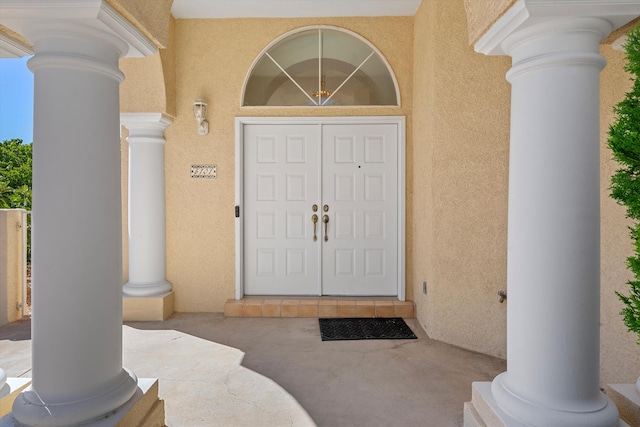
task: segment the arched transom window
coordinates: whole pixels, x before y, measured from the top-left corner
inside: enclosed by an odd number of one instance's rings
[[[386,60],[369,42],[353,33],[333,27],[315,27],[298,30],[275,41],[258,57],[249,73],[244,89],[243,106],[320,106],[399,105],[399,97],[395,78]]]

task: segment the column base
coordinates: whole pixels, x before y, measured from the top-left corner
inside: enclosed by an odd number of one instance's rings
[[[13,411],[11,415],[16,421],[16,425],[22,425],[38,427],[65,427],[88,423],[94,425],[106,418],[110,418],[133,397],[137,390],[137,379],[133,373],[124,367],[122,373],[110,384],[105,385],[106,390],[82,400],[53,404],[48,404],[42,401],[36,390],[31,386],[17,396],[12,407]]]
[[[543,420],[540,424],[536,424],[524,423],[514,418],[502,410],[498,405],[492,393],[492,382],[474,382],[472,385],[472,398],[471,402],[465,402],[464,407],[464,427],[523,427],[542,426],[547,427],[565,425],[572,425],[570,424],[562,424],[565,420],[556,421],[552,419]],[[627,423],[620,419],[617,424],[613,424],[613,427],[630,427]],[[582,426],[594,426],[603,427],[608,424],[599,424],[588,422]]]
[[[123,295],[123,320],[128,321],[159,321],[166,320],[174,311],[174,292],[171,291],[164,294],[150,297],[134,297],[127,295]]]
[[[123,294],[127,296],[134,297],[152,297],[165,294],[172,291],[172,284],[165,280],[157,283],[147,284],[133,284],[129,282],[123,285]]]
[[[464,427],[526,427],[525,424],[519,422],[507,414],[499,408],[491,392],[491,382],[472,382],[472,398],[471,402],[465,402],[464,407]]]
[[[10,413],[12,408],[13,403],[17,397],[31,382],[31,378],[7,378],[5,386],[0,391],[0,419]]]
[[[92,427],[165,427],[165,420],[164,401],[159,399],[158,394],[158,379],[138,379],[138,386],[133,397],[123,406],[118,409],[107,417],[101,419],[91,423]],[[0,426],[5,427],[23,427],[12,417],[14,416],[10,413],[0,419]]]
[[[635,426],[640,426],[640,392],[638,392],[637,384],[613,384],[607,386],[606,392],[619,409],[621,419],[630,425]]]

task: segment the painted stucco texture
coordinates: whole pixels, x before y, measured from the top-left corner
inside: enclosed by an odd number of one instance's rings
[[[464,0],[464,5],[466,12],[466,18],[468,25],[468,40],[471,45],[477,41],[512,5],[516,3],[516,0],[494,0],[490,1],[484,0]]]
[[[405,115],[409,126],[411,108],[413,17],[390,17],[386,18],[258,19],[176,20],[176,119],[166,132],[166,158],[167,278],[175,286],[177,311],[223,311],[224,302],[235,295],[235,121],[238,116]],[[292,30],[309,25],[327,25],[345,28],[364,37],[377,47],[390,63],[400,86],[402,107],[276,108],[241,107],[241,95],[245,78],[256,58],[271,41]],[[191,106],[199,96],[208,102],[209,135],[198,136]],[[189,173],[191,164],[216,164],[218,177],[212,180],[192,179]]]
[[[419,320],[431,337],[500,357],[505,357],[506,341],[506,304],[500,304],[497,292],[506,289],[506,246],[510,87],[504,76],[510,65],[509,58],[477,55],[467,43],[465,11],[461,2],[436,1],[422,4],[416,16],[414,50],[421,53],[415,56],[413,169],[412,252],[412,273],[409,286],[413,287]],[[427,281],[427,295],[422,291],[423,281]]]
[[[166,47],[169,34],[169,22],[172,18],[170,12],[173,0],[106,0],[114,9],[120,13],[139,30],[156,44],[156,46],[162,48]]]

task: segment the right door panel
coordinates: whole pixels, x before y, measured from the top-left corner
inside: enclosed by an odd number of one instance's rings
[[[333,295],[394,296],[398,294],[397,236],[398,174],[397,138],[398,130],[396,124],[368,124],[364,125],[328,124],[322,127],[322,201],[323,205],[322,240],[322,295]]]

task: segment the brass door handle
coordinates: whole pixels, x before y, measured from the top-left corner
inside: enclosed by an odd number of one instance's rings
[[[313,241],[317,241],[317,235],[316,231],[318,219],[318,216],[315,214],[313,214],[311,219],[312,219],[314,233],[313,236]]]
[[[328,241],[328,237],[327,230],[329,220],[329,216],[325,214],[322,219],[322,220],[324,224],[324,240],[325,242]]]

